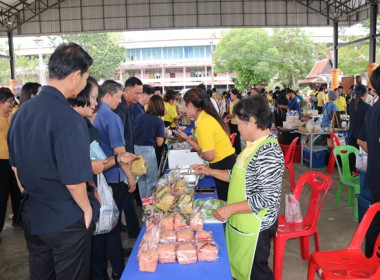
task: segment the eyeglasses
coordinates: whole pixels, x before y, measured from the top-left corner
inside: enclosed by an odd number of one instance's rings
[[[4,102],[7,102],[13,105],[15,104],[15,100],[7,100]]]

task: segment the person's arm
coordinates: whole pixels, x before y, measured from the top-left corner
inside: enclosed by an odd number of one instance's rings
[[[194,149],[198,154],[201,154],[201,149],[196,140],[193,139],[187,135],[187,134],[180,130],[173,130],[171,131],[181,139],[189,143]]]
[[[215,178],[223,181],[228,182],[230,181],[229,171],[227,170],[211,169],[211,168],[203,164],[201,165],[196,164],[189,167],[195,171],[196,174],[202,174],[211,176]]]
[[[156,137],[156,144],[159,148],[164,142],[164,138],[162,137]]]
[[[131,164],[132,162],[136,157],[134,154],[126,152],[122,152],[124,153],[117,154],[117,156],[116,157],[119,164]],[[115,160],[115,156],[114,155],[107,158],[106,161],[103,172],[104,171],[107,170],[117,164]]]
[[[127,176],[129,192],[134,192],[136,188],[136,182],[132,174],[131,169],[129,164],[120,164],[120,166],[126,175]],[[120,146],[113,149],[115,154],[117,155],[126,152],[124,146]]]
[[[251,213],[253,212],[249,206],[248,202],[249,201],[246,200],[239,202],[225,205],[217,209],[214,213],[214,217],[218,220],[223,222],[227,220],[231,215],[239,213]]]
[[[92,208],[88,198],[86,183],[85,182],[81,183],[72,185],[66,185],[66,186],[74,200],[78,205],[84,213],[84,216],[86,228],[89,228],[92,218]]]
[[[357,143],[367,154],[368,152],[367,142],[359,139],[357,139]]]
[[[91,165],[93,173],[93,174],[97,175],[101,173],[101,171],[102,173],[105,167],[106,162],[107,164],[107,160],[100,160],[96,159],[98,160],[93,160],[91,161]]]
[[[14,172],[18,187],[19,187],[21,194],[24,190],[24,188],[22,186],[20,181],[19,180],[18,174],[17,172],[17,168],[13,166],[11,167],[13,171]]]

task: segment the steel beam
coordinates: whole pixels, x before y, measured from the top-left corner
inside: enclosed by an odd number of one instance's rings
[[[376,33],[377,15],[378,5],[376,4],[371,4],[370,17],[370,38],[369,59],[369,63],[375,63],[376,61]]]
[[[15,79],[15,73],[14,56],[14,52],[13,37],[13,33],[11,32],[9,32],[7,33],[8,37],[9,55],[10,65],[11,75],[11,79]]]

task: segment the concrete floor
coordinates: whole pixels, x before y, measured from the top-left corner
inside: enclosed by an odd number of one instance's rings
[[[321,250],[341,249],[347,247],[356,229],[358,224],[353,221],[353,207],[346,207],[347,188],[344,188],[338,210],[333,210],[335,195],[339,180],[336,169],[332,177],[333,181],[331,188],[325,199],[324,204],[319,219],[319,231]],[[3,231],[0,235],[1,240],[0,247],[0,280],[21,280],[28,279],[29,274],[28,263],[28,256],[22,229],[12,227],[10,221],[7,220]],[[308,262],[301,259],[298,240],[289,240],[286,245],[284,260],[283,275],[283,280],[302,280],[307,279]],[[283,191],[282,196],[290,192],[289,179],[288,173],[286,170],[283,180]],[[308,171],[308,168],[299,164],[295,164],[295,170],[296,180],[303,173]],[[122,232],[123,247],[130,247],[136,240],[129,240],[126,233]],[[308,197],[311,193],[305,192],[301,201],[301,209],[307,209]],[[314,249],[314,243],[312,238],[310,243],[311,253]],[[284,197],[283,199],[280,214],[284,213]],[[272,253],[269,260],[272,268],[273,249],[272,245]],[[313,170],[325,173],[326,168]]]

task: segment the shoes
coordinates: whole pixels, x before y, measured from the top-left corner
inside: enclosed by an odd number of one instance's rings
[[[132,251],[133,248],[125,248],[124,250],[123,248],[124,256],[125,257],[129,257],[131,255]]]
[[[121,278],[121,274],[118,273],[114,271],[112,273],[112,278],[113,280],[117,280]]]
[[[121,225],[121,231],[126,232],[128,232],[128,229],[126,225],[122,224]]]

